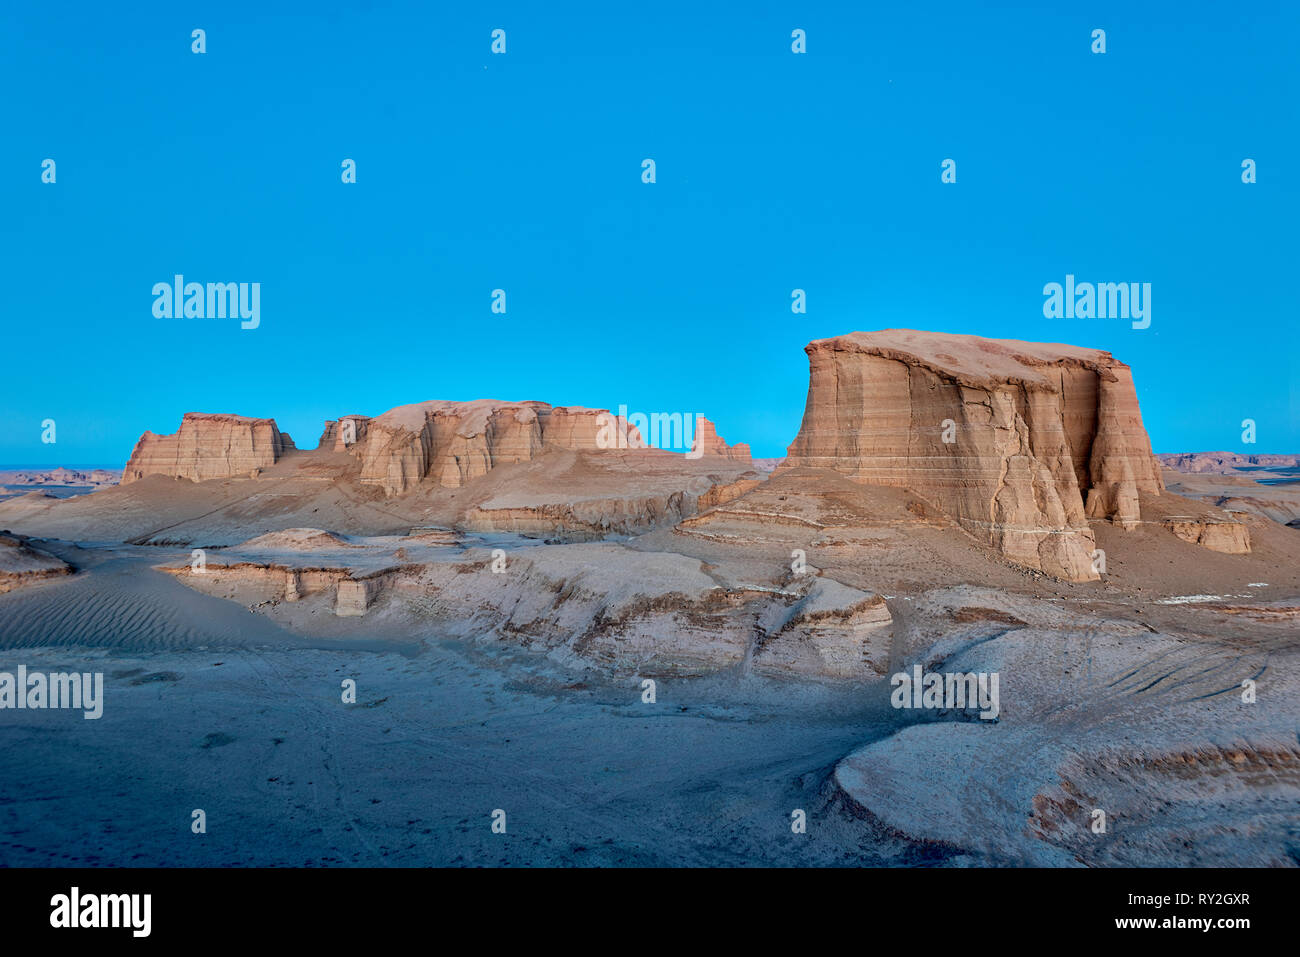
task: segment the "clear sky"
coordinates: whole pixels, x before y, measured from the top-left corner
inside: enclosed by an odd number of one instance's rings
[[[0,255],[7,354],[0,393],[0,464],[123,464],[141,431],[174,432],[186,410],[273,417],[303,447],[314,447],[324,419],[428,399],[489,398],[707,414],[729,442],[749,441],[756,455],[783,455],[804,411],[809,339],[897,326],[1107,348],[1132,366],[1155,451],[1300,452],[1297,304],[1300,3],[893,4],[792,2],[599,4],[541,3],[42,3],[4,3],[0,18]],[[236,320],[156,319],[152,287],[180,273],[190,282],[261,282],[260,327],[243,331]],[[1151,327],[1137,331],[1124,319],[1045,319],[1043,286],[1069,274],[1088,282],[1151,282]],[[792,289],[807,290],[807,314],[791,313]],[[941,162],[956,160],[957,183],[941,183]],[[1242,420],[1255,420],[1258,443],[1242,444]],[[1243,159],[1256,160],[1258,182],[1242,184]],[[793,29],[806,30],[807,53],[791,52]],[[206,54],[191,52],[193,29],[206,30]],[[490,52],[495,28],[506,30],[506,54]],[[56,444],[41,443],[44,419],[56,420]],[[656,160],[656,183],[642,183],[643,159]],[[340,181],[346,158],[357,162],[357,183]],[[1095,28],[1106,30],[1106,53],[1091,53]],[[506,290],[506,314],[490,311],[496,288]],[[56,182],[41,183],[44,159],[56,160]]]

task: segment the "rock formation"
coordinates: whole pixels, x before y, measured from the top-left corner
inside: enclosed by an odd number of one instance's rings
[[[1160,524],[1183,540],[1212,550],[1229,554],[1249,554],[1251,550],[1250,545],[1249,530],[1240,522],[1208,521],[1203,518],[1186,520],[1167,519]]]
[[[1164,478],[1169,491],[1179,496],[1200,501],[1230,514],[1254,514],[1279,524],[1300,527],[1300,482],[1276,480],[1285,477],[1287,473],[1266,468],[1262,471],[1240,472],[1230,468],[1223,473],[1201,472],[1194,473],[1166,471]],[[1261,482],[1256,476],[1265,477]]]
[[[691,454],[704,457],[722,457],[735,462],[752,463],[750,445],[743,443],[729,445],[719,436],[713,423],[703,416],[697,416]]]
[[[538,401],[514,402],[480,400],[468,402],[430,401],[397,407],[377,417],[350,415],[326,421],[316,451],[349,453],[360,462],[360,483],[380,487],[389,496],[405,493],[422,484],[445,489],[460,488],[499,466],[532,461],[549,448],[583,452],[648,450],[640,431],[624,418],[604,410],[575,407],[554,407]],[[160,436],[147,432],[141,437],[125,469],[122,485],[156,474],[199,481],[249,475],[275,464],[293,444],[272,419],[251,419],[238,416],[187,413],[177,434]],[[695,442],[704,449],[701,458],[744,464],[751,462],[748,445],[728,446],[708,420],[700,417]]]
[[[626,420],[607,411],[580,407],[548,407],[541,403],[530,403],[538,408],[539,421],[542,429],[544,442],[557,447],[582,451],[593,451],[612,448],[642,448],[645,444],[636,428],[628,424]]]
[[[535,459],[548,445],[566,449],[587,450],[641,447],[639,436],[625,421],[605,411],[580,408],[555,408],[537,401],[515,403],[480,400],[464,403],[433,401],[398,407],[368,422],[364,436],[353,451],[362,461],[361,483],[381,486],[387,495],[400,494],[427,480],[442,488],[459,488],[497,466]]]
[[[120,471],[107,469],[77,470],[59,467],[52,470],[17,470],[0,472],[0,484],[7,485],[51,486],[76,486],[105,487],[118,484],[121,478]]]
[[[1164,486],[1142,422],[1129,368],[1105,352],[1076,347],[903,330],[887,330],[814,341],[807,346],[811,377],[804,419],[783,467],[831,468],[863,483],[906,487],[931,499],[970,532],[1016,562],[1067,580],[1096,580],[1091,558],[1096,543],[1087,519],[1106,519],[1125,528],[1140,522],[1139,493],[1159,494]]]
[[[344,451],[364,439],[371,419],[367,416],[357,415],[349,415],[336,420],[327,420],[317,447],[318,451]]]
[[[60,559],[34,546],[24,537],[0,533],[0,595],[36,581],[71,574],[73,569]]]
[[[1300,468],[1300,455],[1288,454],[1243,454],[1227,452],[1187,453],[1161,454],[1156,457],[1164,468],[1186,473],[1208,473],[1233,474],[1242,469],[1266,469],[1270,468],[1291,469]]]
[[[184,478],[199,482],[212,479],[254,474],[259,470],[273,465],[293,444],[288,435],[280,432],[273,419],[260,419],[224,414],[185,413],[179,432],[163,436],[146,431],[137,443],[123,473],[121,484],[125,485],[154,474]]]
[[[698,497],[697,506],[701,511],[732,501],[752,491],[762,485],[763,479],[755,477],[751,478],[743,476],[733,482],[714,485]],[[756,475],[751,472],[746,475]]]
[[[404,538],[408,559],[394,565],[390,542],[371,541],[349,549],[330,542],[319,530],[297,528],[292,536],[264,537],[210,553],[201,571],[185,559],[157,567],[195,589],[266,613],[280,603],[307,603],[308,615],[329,609],[336,617],[361,617],[376,611],[380,621],[403,620],[422,631],[486,641],[502,638],[539,649],[566,648],[586,660],[617,669],[693,675],[722,668],[856,680],[884,675],[893,633],[893,617],[882,596],[811,574],[778,586],[727,582],[697,559],[669,552],[641,551],[610,543],[540,545],[510,554],[506,573],[493,573],[494,551],[479,544],[462,551]],[[300,547],[310,539],[323,542],[316,548]]]
[[[391,565],[353,575],[353,570],[339,563],[298,565],[282,561],[240,561],[229,563],[214,560],[198,570],[189,565],[165,567],[159,569],[183,580],[196,589],[219,597],[230,598],[242,593],[256,602],[284,602],[295,603],[322,593],[332,594],[334,614],[339,617],[362,617],[405,566]]]

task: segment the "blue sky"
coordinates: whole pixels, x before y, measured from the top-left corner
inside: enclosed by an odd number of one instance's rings
[[[324,419],[428,399],[492,398],[707,414],[729,441],[749,441],[757,455],[782,455],[803,415],[809,339],[897,326],[1106,348],[1131,365],[1156,451],[1300,452],[1296,308],[1299,5],[1265,2],[1234,9],[1211,3],[1038,5],[785,3],[604,5],[512,3],[450,5],[377,1],[357,4],[7,3],[0,17],[0,188],[6,364],[0,395],[0,464],[123,464],[141,431],[174,432],[186,410],[271,416],[304,447],[314,446]],[[1141,331],[1120,319],[1044,319],[1042,287],[1070,273],[1082,280],[1152,283],[1152,327]],[[261,282],[261,327],[244,332],[235,320],[155,319],[151,287],[177,273],[197,282]],[[791,314],[791,289],[807,290],[808,313]],[[507,54],[490,53],[492,29],[506,29]],[[57,444],[41,444],[41,420],[57,421]],[[492,289],[506,289],[507,314],[490,312]],[[807,54],[790,52],[792,29],[807,31]],[[939,182],[943,159],[957,160],[957,183]],[[1258,183],[1241,183],[1242,159],[1257,161]],[[357,184],[339,181],[344,158],[357,161]],[[1256,420],[1258,443],[1243,446],[1241,421]],[[207,53],[191,53],[192,29],[206,29]],[[1092,29],[1106,30],[1107,53],[1090,52]],[[657,183],[641,183],[642,159],[657,161]],[[56,160],[57,183],[40,182],[44,158]]]

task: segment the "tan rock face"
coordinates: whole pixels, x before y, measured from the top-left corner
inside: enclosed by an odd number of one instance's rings
[[[1244,525],[1234,522],[1219,522],[1209,521],[1203,519],[1185,520],[1168,519],[1161,523],[1182,540],[1216,551],[1231,554],[1249,554],[1251,550],[1250,545],[1249,530]]]
[[[703,457],[722,457],[734,462],[751,463],[751,448],[745,442],[730,446],[719,436],[713,423],[702,415],[696,419],[694,440],[691,451],[693,455]]]
[[[171,435],[157,435],[148,431],[140,438],[124,470],[121,483],[125,485],[154,474],[185,478],[198,482],[213,479],[256,474],[257,470],[273,465],[287,449],[293,448],[292,440],[278,429],[273,419],[258,419],[222,414],[188,413],[183,416],[180,431]]]
[[[317,448],[322,451],[345,451],[365,438],[371,418],[367,416],[357,415],[348,415],[336,420],[327,420]]]
[[[444,488],[459,488],[500,465],[530,461],[540,455],[548,445],[566,449],[585,450],[643,447],[638,433],[623,420],[601,410],[567,407],[554,408],[542,402],[511,403],[482,400],[468,403],[430,402],[396,408],[368,422],[362,439],[352,451],[362,460],[361,482],[381,486],[388,495],[399,494],[426,480]]]
[[[357,580],[349,579],[339,580],[336,591],[335,615],[341,617],[357,617],[364,616],[379,589],[379,584],[375,579]]]
[[[604,410],[575,407],[553,407],[541,402],[507,402],[481,400],[470,402],[433,401],[398,407],[375,418],[354,414],[325,422],[317,451],[350,453],[361,462],[360,483],[382,487],[387,495],[403,494],[422,483],[437,488],[460,488],[498,466],[533,461],[549,448],[586,452],[642,450],[648,447],[638,429],[623,418]],[[294,446],[286,433],[279,432],[274,420],[191,413],[184,415],[180,432],[165,437],[146,432],[140,439],[125,470],[123,485],[155,473],[200,481],[237,476],[256,476]],[[748,445],[728,446],[706,420],[701,420],[702,457],[748,463]]]
[[[702,511],[737,499],[761,485],[763,480],[756,478],[742,478],[732,482],[712,485],[697,499],[697,507]]]
[[[622,418],[604,410],[575,407],[544,408],[540,413],[545,443],[561,448],[583,451],[593,451],[614,448],[644,448],[646,444],[637,429]]]
[[[1159,469],[1144,431],[1129,368],[1108,353],[1069,346],[887,329],[815,341],[808,346],[811,376],[805,415],[784,467],[832,468],[864,483],[906,487],[931,499],[970,532],[1016,562],[1068,580],[1095,580],[1091,554],[1096,545],[1087,518],[1106,519],[1129,528],[1140,520],[1138,492],[1163,492]]]
[[[1189,453],[1160,454],[1156,457],[1165,468],[1186,473],[1207,473],[1232,474],[1242,469],[1263,468],[1300,468],[1300,455],[1284,454],[1242,454],[1227,452]]]

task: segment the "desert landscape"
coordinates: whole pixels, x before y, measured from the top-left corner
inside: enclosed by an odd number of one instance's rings
[[[887,328],[811,341],[806,411],[784,459],[753,460],[748,446],[699,418],[688,453],[650,446],[643,425],[608,411],[525,401],[430,401],[326,420],[314,448],[302,448],[272,420],[207,409],[186,414],[173,434],[143,433],[120,473],[47,475],[0,504],[0,649],[33,670],[105,673],[104,717],[85,723],[80,714],[0,710],[0,862],[13,865],[781,865],[1294,866],[1300,862],[1300,670],[1300,457],[1152,452],[1130,367],[1106,352],[1074,346]],[[992,719],[965,705],[897,706],[898,674],[997,674],[1000,699]],[[72,478],[94,491],[60,498],[38,487]]]

